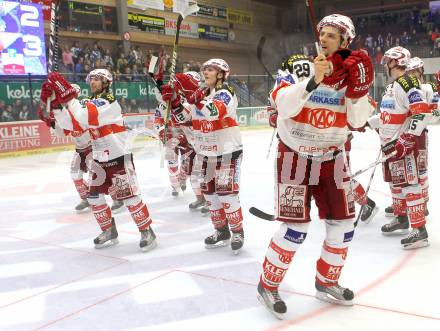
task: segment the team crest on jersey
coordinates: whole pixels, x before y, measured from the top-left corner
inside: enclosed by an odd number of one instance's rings
[[[308,123],[315,127],[319,129],[324,129],[332,127],[335,124],[336,120],[336,113],[328,109],[322,108],[316,108],[314,109],[310,109],[308,113]]]
[[[385,111],[384,111],[380,113],[380,118],[382,123],[385,124],[389,124],[391,121],[391,114]]]
[[[213,131],[214,127],[212,122],[211,121],[203,120],[201,122],[201,130],[203,133],[207,133]]]

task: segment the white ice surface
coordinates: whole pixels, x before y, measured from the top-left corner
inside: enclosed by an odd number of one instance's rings
[[[190,186],[183,196],[172,198],[166,171],[159,168],[159,153],[143,150],[135,152],[135,163],[144,199],[147,203],[154,221],[153,226],[158,238],[158,248],[145,254],[138,249],[139,234],[128,212],[115,215],[121,244],[104,250],[94,250],[92,240],[100,231],[91,214],[75,214],[73,208],[79,201],[69,176],[70,152],[0,160],[0,330],[171,330],[323,330],[330,331],[361,330],[440,331],[440,262],[440,239],[439,210],[440,184],[438,143],[440,139],[440,126],[430,127],[430,196],[428,224],[430,247],[413,251],[405,251],[400,248],[400,239],[381,236],[380,228],[386,221],[383,210],[390,202],[388,186],[383,182],[381,168],[377,169],[370,196],[377,202],[381,209],[370,225],[360,223],[350,249],[340,283],[352,289],[356,294],[354,307],[338,307],[314,299],[314,278],[316,262],[320,253],[324,232],[323,222],[317,219],[316,208],[312,212],[313,221],[306,241],[298,252],[281,287],[281,293],[289,308],[284,321],[277,320],[260,305],[256,298],[256,287],[267,245],[278,224],[264,221],[251,216],[247,211],[253,205],[269,212],[273,211],[273,153],[270,159],[265,158],[271,134],[269,130],[243,132],[244,156],[242,168],[241,199],[245,220],[245,245],[240,255],[233,256],[229,247],[213,250],[205,250],[203,240],[212,230],[209,218],[188,210],[188,203],[194,199]],[[377,158],[378,140],[374,131],[355,135],[352,154],[353,171],[361,168]],[[370,172],[359,178],[366,186]]]

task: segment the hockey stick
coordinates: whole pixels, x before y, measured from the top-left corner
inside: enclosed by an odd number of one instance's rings
[[[319,34],[317,30],[317,23],[315,14],[314,9],[313,0],[306,0],[306,5],[310,16],[312,27],[313,32],[315,37],[315,47],[318,55],[322,52],[319,39]]]
[[[180,11],[177,19],[176,28],[176,32],[173,46],[173,50],[171,63],[169,84],[173,87],[174,83],[176,66],[177,60],[177,53],[181,24],[184,18],[189,15],[195,13],[200,9],[196,3],[191,4],[181,12]],[[164,118],[165,125],[164,128],[164,146],[167,142],[167,136],[169,124],[171,109],[171,100],[168,100],[167,107],[165,111]],[[161,153],[161,158],[160,165],[162,169],[164,166],[164,153]]]
[[[51,19],[50,24],[49,47],[48,70],[48,73],[55,71],[58,71],[58,58],[59,54],[58,45],[58,27],[59,23],[58,19],[59,7],[59,0],[55,0],[51,2]],[[51,108],[51,97],[48,97],[46,104],[46,111],[49,115]]]
[[[255,216],[264,220],[271,221],[275,221],[274,217],[275,216],[267,213],[266,213],[259,209],[255,207],[251,207],[249,210],[250,213]]]
[[[365,193],[365,198],[368,199],[368,195],[375,173],[377,167],[374,167],[369,180]],[[357,225],[359,220],[365,206],[365,204],[363,204],[356,219],[355,224],[354,222],[355,228]],[[380,157],[382,152],[380,148],[379,151],[378,155],[376,159],[376,163],[378,161]]]

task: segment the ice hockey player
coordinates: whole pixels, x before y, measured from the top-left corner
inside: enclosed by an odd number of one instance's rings
[[[361,206],[361,211],[360,220],[368,224],[372,220],[377,213],[379,209],[371,198],[367,196],[364,188],[361,183],[354,179],[352,179],[353,200]],[[298,67],[300,59],[307,60],[304,55],[294,54],[282,63],[277,76],[275,87],[279,85],[284,80],[288,82],[294,82],[296,77],[293,66],[294,64]],[[277,126],[278,113],[274,105],[270,104],[270,100],[267,108],[269,119],[269,124],[274,130]],[[349,154],[351,150],[351,141],[353,138],[353,134],[349,132],[345,146],[345,151],[347,154],[347,160],[349,164]],[[370,97],[369,99],[372,110],[376,109],[377,105]],[[366,128],[360,128],[355,130],[364,132]]]
[[[200,157],[197,157],[194,148],[194,138],[191,120],[184,122],[177,122],[175,116],[171,116],[169,122],[169,131],[166,148],[167,150],[166,154],[168,161],[169,174],[173,189],[173,193],[178,191],[174,187],[179,187],[182,191],[186,186],[186,180],[189,175],[191,186],[196,197],[196,201],[189,203],[189,209],[194,210],[201,208],[202,213],[208,213],[209,211],[206,206],[206,202],[201,191],[201,169]],[[186,96],[191,96],[200,86],[201,78],[199,73],[191,71],[183,73],[177,73],[176,78],[177,90],[182,100],[186,100]],[[160,93],[155,95],[159,104],[155,114],[155,128],[164,142],[164,117],[166,106]],[[179,85],[181,81],[186,81],[186,86]],[[161,85],[157,87],[161,90]]]
[[[205,80],[206,88],[201,88],[188,97],[183,107],[179,96],[170,86],[162,90],[163,100],[172,100],[174,117],[180,122],[191,120],[194,133],[194,146],[196,151],[202,158],[202,192],[209,206],[211,217],[215,232],[205,239],[206,248],[212,248],[225,246],[231,238],[231,249],[236,255],[242,247],[244,242],[243,219],[239,198],[239,187],[240,169],[243,151],[240,132],[236,118],[237,99],[232,88],[225,82],[229,75],[230,71],[228,64],[222,59],[210,59],[202,65],[201,70]],[[186,86],[188,82],[182,81],[177,85]]]
[[[425,226],[425,203],[422,193],[423,189],[419,174],[419,166],[426,167],[424,148],[426,144],[425,129],[431,117],[431,112],[424,93],[421,89],[419,80],[415,77],[405,73],[411,56],[409,51],[402,47],[393,47],[385,52],[382,62],[386,73],[392,81],[386,88],[380,106],[380,115],[377,126],[381,142],[383,154],[389,155],[395,151],[396,155],[384,164],[384,180],[390,183],[395,218],[389,223],[382,226],[381,230],[384,235],[392,235],[406,233],[411,224],[412,230],[407,237],[401,240],[401,244],[404,249],[423,247],[429,245],[427,232]]]
[[[89,203],[92,207],[92,211],[102,231],[100,235],[94,239],[95,248],[107,247],[118,243],[118,234],[111,210],[105,201],[105,195],[108,194],[124,202],[141,234],[140,247],[144,252],[150,250],[156,246],[156,237],[150,225],[152,222],[146,205],[142,201],[134,167],[132,154],[128,149],[128,136],[124,125],[120,106],[111,93],[112,75],[107,69],[95,69],[89,73],[86,80],[90,85],[92,96],[91,100],[82,105],[77,98],[77,92],[65,78],[56,72],[48,74],[48,80],[42,84],[41,100],[44,102],[54,94],[56,103],[61,104],[64,108],[52,110],[59,126],[69,131],[89,130],[92,142],[92,155],[90,187],[88,199]]]
[[[165,111],[167,106],[163,101],[160,94],[157,94],[158,102],[158,106],[155,113],[154,124],[155,129],[164,145],[165,151],[165,158],[172,191],[171,192],[172,196],[176,197],[186,189],[186,185],[181,182],[183,167],[182,168],[183,163],[182,150],[184,145],[187,143],[179,124],[171,117],[168,124],[167,135],[165,140],[164,117]]]
[[[279,138],[277,162],[275,172],[275,219],[282,222],[278,230],[271,239],[263,264],[263,269],[258,286],[258,298],[276,317],[281,318],[287,310],[286,304],[280,297],[278,289],[289,267],[296,252],[307,236],[307,229],[310,222],[310,202],[313,195],[321,219],[325,220],[326,234],[322,249],[321,256],[317,262],[315,285],[318,299],[344,305],[352,305],[354,295],[352,291],[339,285],[338,281],[346,259],[349,244],[354,234],[354,221],[355,211],[351,183],[346,170],[345,145],[349,132],[348,125],[357,128],[364,126],[370,115],[370,109],[367,94],[373,80],[373,68],[370,58],[362,51],[352,51],[345,49],[355,36],[355,29],[350,18],[339,14],[333,14],[323,18],[317,26],[322,51],[311,64],[304,55],[298,56],[292,64],[294,77],[291,82],[281,81],[270,94],[270,98],[278,113],[277,125]]]

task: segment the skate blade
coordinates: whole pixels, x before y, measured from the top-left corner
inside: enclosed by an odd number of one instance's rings
[[[154,241],[149,245],[145,246],[141,248],[142,252],[145,252],[143,253],[150,251],[155,248],[157,247],[157,243],[156,240]]]
[[[260,294],[257,294],[257,298],[262,305],[272,314],[278,319],[281,320],[285,319],[284,318],[284,314],[282,314],[278,313],[273,310],[268,306],[263,298]]]
[[[102,244],[95,244],[95,249],[101,249],[113,246],[119,243],[119,241],[116,237],[116,239],[113,239],[106,242]]]
[[[401,229],[403,230],[398,230],[391,232],[383,232],[381,233],[385,236],[391,237],[396,236],[400,236],[405,235],[409,233],[409,229]]]
[[[212,245],[206,244],[205,243],[205,248],[208,249],[214,249],[218,248],[225,247],[229,244],[229,240],[223,240],[225,241],[220,241],[217,243]]]
[[[380,209],[376,206],[373,210],[369,217],[365,220],[363,221],[365,224],[369,224],[375,216],[379,210]],[[360,220],[362,221],[362,219]]]
[[[417,243],[412,243],[403,245],[402,249],[408,250],[427,247],[430,245],[428,239],[424,239],[424,240],[416,242]]]
[[[395,217],[394,213],[385,213],[385,217],[387,217],[391,218]]]
[[[347,306],[353,306],[353,301],[351,300],[343,300],[337,299],[325,292],[323,292],[317,291],[315,297],[320,300],[325,302],[335,304]]]
[[[236,255],[234,256],[239,255],[241,248],[240,249],[232,250],[233,255]]]

